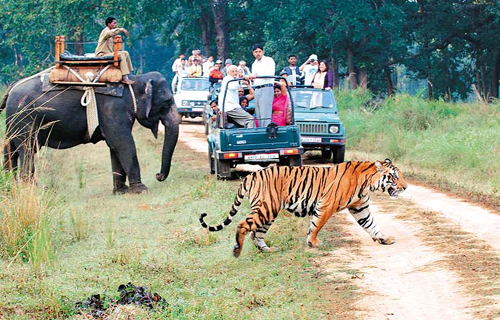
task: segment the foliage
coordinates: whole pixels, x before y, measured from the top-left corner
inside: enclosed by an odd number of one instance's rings
[[[372,108],[354,92],[342,91],[337,94],[340,115],[347,128],[347,150],[353,150],[369,152],[417,167],[430,180],[441,179],[468,191],[499,198],[500,194],[500,165],[497,160],[500,154],[496,141],[500,138],[500,134],[497,129],[500,123],[500,111],[498,103],[487,105],[482,103],[466,104],[458,104],[448,103],[441,100],[429,101],[406,95],[397,95],[393,98],[385,100],[378,108]]]
[[[171,77],[171,64],[180,52],[189,55],[193,49],[202,49],[205,54],[210,54],[222,59],[232,58],[235,63],[243,58],[250,65],[253,60],[251,48],[254,43],[263,42],[267,54],[275,59],[278,70],[286,66],[288,54],[297,54],[300,66],[312,52],[331,62],[339,78],[354,76],[359,85],[365,72],[368,78],[367,87],[377,94],[396,88],[399,81],[409,73],[419,86],[424,79],[426,93],[430,98],[442,97],[448,100],[469,99],[472,84],[483,98],[498,97],[500,46],[495,39],[500,30],[500,3],[496,1],[453,0],[419,1],[391,0],[381,1],[356,0],[334,1],[330,0],[304,1],[293,0],[276,2],[261,0],[244,1],[210,0],[173,0],[107,1],[97,0],[47,1],[31,0],[20,2],[12,0],[0,0],[0,57],[1,81],[9,82],[34,73],[53,64],[53,41],[55,35],[64,34],[69,41],[96,41],[106,16],[112,15],[117,17],[120,25],[129,29],[131,35],[126,44],[138,72],[158,70]],[[405,66],[406,73],[402,75],[394,69],[399,65]]]

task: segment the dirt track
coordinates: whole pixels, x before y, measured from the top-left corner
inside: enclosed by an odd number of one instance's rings
[[[343,249],[342,267],[357,270],[348,281],[358,287],[362,297],[355,305],[356,311],[355,319],[487,319],[500,318],[500,215],[457,199],[451,198],[440,192],[419,186],[410,185],[398,200],[392,200],[383,193],[372,196],[372,211],[378,224],[385,233],[396,237],[397,241],[394,245],[384,246],[374,242],[346,211],[330,221],[344,226],[345,236],[360,244],[350,249]],[[207,144],[203,134],[203,125],[195,122],[184,122],[181,126],[180,142],[185,143],[198,152],[207,153]],[[328,254],[317,260],[326,277],[340,268],[337,249],[335,259]],[[237,170],[258,170],[259,166],[243,166]],[[320,237],[327,237],[329,232],[323,232]]]

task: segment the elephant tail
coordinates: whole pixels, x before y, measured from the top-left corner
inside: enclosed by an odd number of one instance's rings
[[[12,85],[10,85],[5,92],[4,96],[3,96],[1,101],[0,102],[0,113],[5,109],[7,100],[9,94],[11,89],[12,89]]]

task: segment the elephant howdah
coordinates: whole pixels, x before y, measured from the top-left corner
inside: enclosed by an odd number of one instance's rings
[[[55,36],[55,67],[51,71],[49,77],[51,83],[69,83],[74,84],[80,82],[87,84],[104,85],[109,82],[117,83],[122,81],[123,74],[120,70],[119,65],[120,60],[118,53],[122,46],[122,37],[118,35],[113,37],[113,55],[97,57],[77,56],[65,51],[65,36]]]
[[[113,178],[113,193],[141,193],[148,190],[142,182],[135,144],[132,134],[132,128],[136,119],[143,126],[149,128],[156,138],[160,121],[165,127],[165,131],[160,172],[156,174],[157,181],[163,181],[168,177],[173,153],[178,139],[179,121],[177,109],[166,79],[159,72],[152,72],[132,78],[136,81],[132,86],[137,106],[137,113],[134,112],[133,96],[129,90],[124,90],[121,96],[103,94],[96,90],[96,102],[98,110],[99,126],[92,136],[88,134],[86,110],[81,104],[82,91],[72,87],[59,84],[57,90],[45,91],[40,77],[46,75],[39,75],[21,81],[7,92],[0,106],[0,112],[6,108],[6,140],[4,152],[4,167],[8,170],[18,169],[20,175],[24,178],[32,178],[34,171],[34,155],[42,145],[63,150],[80,144],[105,140],[110,150]]]

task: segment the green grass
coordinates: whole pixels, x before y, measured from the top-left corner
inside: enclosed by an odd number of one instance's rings
[[[208,233],[200,227],[198,219],[201,212],[209,213],[207,221],[214,224],[221,222],[232,205],[239,181],[217,181],[209,175],[205,158],[181,146],[177,147],[171,174],[164,183],[157,182],[154,177],[160,166],[161,141],[156,141],[143,128],[135,133],[144,184],[150,188],[150,194],[113,196],[109,154],[105,144],[87,145],[67,150],[49,150],[38,163],[39,183],[41,187],[49,186],[58,196],[58,207],[64,212],[50,221],[54,258],[36,273],[25,263],[17,260],[9,266],[9,259],[0,259],[0,288],[3,297],[0,301],[0,315],[7,319],[65,319],[74,315],[74,304],[98,293],[118,298],[117,286],[130,282],[146,286],[166,299],[170,305],[167,309],[136,317],[140,319],[234,319],[236,314],[241,319],[313,319],[324,318],[329,308],[327,299],[320,299],[317,292],[331,285],[316,276],[318,271],[311,260],[326,251],[335,253],[335,248],[350,245],[346,240],[335,239],[335,234],[325,230],[321,235],[325,246],[319,250],[306,249],[305,238],[309,220],[281,215],[267,236],[270,244],[279,247],[280,251],[272,254],[259,253],[248,238],[241,256],[237,259],[231,257],[237,221],[219,233]],[[348,313],[355,300],[356,288],[347,286],[342,292],[332,291],[331,295]],[[235,220],[241,221],[249,209],[246,201]]]
[[[480,103],[468,103],[454,104],[441,101],[428,101],[408,95],[398,95],[385,101],[376,109],[371,108],[368,93],[342,91],[337,93],[341,117],[347,129],[347,150],[374,154],[379,157],[390,158],[403,168],[425,180],[431,181],[440,180],[455,189],[488,197],[494,201],[500,197],[500,148],[498,142],[500,138],[500,102],[488,105]]]

